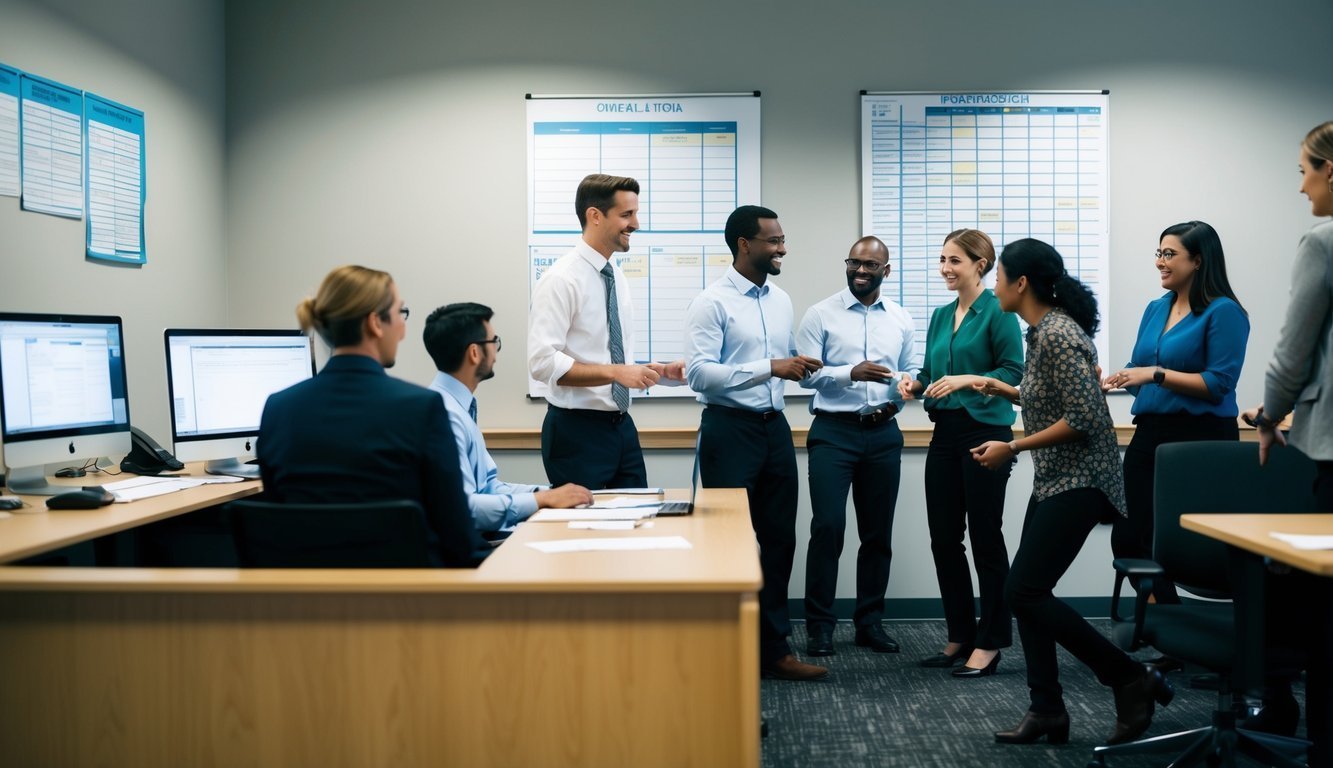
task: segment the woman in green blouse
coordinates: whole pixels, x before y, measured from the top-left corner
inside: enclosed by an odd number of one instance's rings
[[[935,310],[928,328],[925,357],[917,380],[902,380],[899,390],[905,399],[924,394],[924,407],[935,425],[924,468],[928,525],[948,634],[943,651],[920,661],[921,666],[947,668],[966,662],[952,673],[955,677],[980,677],[995,673],[1002,648],[1012,645],[1011,617],[1002,595],[1010,563],[1001,527],[1008,470],[989,472],[972,460],[970,449],[987,440],[1011,441],[1015,412],[1008,401],[984,397],[972,388],[984,376],[1017,385],[1023,370],[1022,341],[1016,317],[1001,310],[994,294],[983,286],[983,278],[995,264],[995,251],[990,237],[976,229],[961,229],[947,235],[940,253],[940,274],[958,299]],[[963,543],[965,530],[970,536],[980,595],[980,618],[975,614],[972,584]]]

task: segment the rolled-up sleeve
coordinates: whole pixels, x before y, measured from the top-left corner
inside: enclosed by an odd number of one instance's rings
[[[1212,315],[1207,329],[1205,357],[1205,369],[1200,373],[1213,401],[1218,402],[1235,389],[1241,373],[1250,329],[1249,320],[1239,306],[1231,302]]]
[[[565,345],[577,304],[575,286],[555,274],[549,273],[536,283],[530,309],[528,331],[528,372],[533,379],[550,387],[556,386],[559,380],[573,367],[575,360],[565,352]]]

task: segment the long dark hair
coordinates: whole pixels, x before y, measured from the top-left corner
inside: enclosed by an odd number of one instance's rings
[[[1227,276],[1222,245],[1215,229],[1203,221],[1191,221],[1167,227],[1161,234],[1159,241],[1169,235],[1179,238],[1189,255],[1199,259],[1199,268],[1192,281],[1189,292],[1190,309],[1193,314],[1199,314],[1216,298],[1227,297],[1241,306],[1231,287]]]
[[[1064,311],[1090,336],[1094,335],[1099,325],[1099,314],[1095,297],[1089,288],[1066,271],[1062,257],[1051,245],[1037,239],[1025,238],[1012,242],[1005,246],[999,258],[1007,280],[1011,282],[1025,276],[1037,299],[1046,304]]]

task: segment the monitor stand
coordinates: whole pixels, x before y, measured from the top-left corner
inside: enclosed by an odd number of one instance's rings
[[[66,492],[79,490],[80,486],[60,485],[53,485],[48,482],[48,478],[45,472],[45,465],[29,467],[9,468],[6,478],[6,486],[15,494],[51,496]]]
[[[226,475],[240,477],[248,479],[260,479],[260,466],[241,462],[239,458],[229,458],[231,459],[212,460],[205,462],[205,472],[214,475]]]

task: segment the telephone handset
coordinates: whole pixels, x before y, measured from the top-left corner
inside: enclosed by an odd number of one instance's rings
[[[184,469],[185,465],[138,427],[131,427],[132,450],[121,462],[121,470],[141,475],[156,475],[166,472],[178,471]]]

